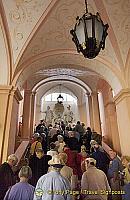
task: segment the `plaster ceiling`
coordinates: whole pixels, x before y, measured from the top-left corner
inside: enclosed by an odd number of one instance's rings
[[[103,21],[109,24],[108,36],[106,42],[106,47],[104,51],[102,51],[96,59],[90,61],[84,58],[76,52],[75,46],[71,39],[70,31],[74,26],[77,15],[82,16],[85,10],[84,1],[82,0],[9,0],[2,0],[2,6],[3,8],[2,13],[6,19],[7,23],[8,36],[10,37],[10,43],[12,54],[13,69],[12,78],[13,84],[18,83],[22,85],[27,80],[30,85],[34,85],[40,80],[51,76],[60,75],[69,75],[84,79],[87,77],[90,82],[94,81],[94,77],[99,78],[104,78],[118,93],[125,84],[124,70],[130,58],[130,49],[129,51],[130,43],[130,0],[88,0],[88,10],[93,13],[99,12]]]
[[[63,75],[75,76],[94,75],[98,75],[94,72],[90,72],[92,71],[86,70],[87,71],[83,70],[70,68],[66,69],[68,68],[54,68],[56,69],[51,69],[41,70],[35,73],[34,75],[37,76],[41,75],[42,77],[43,75],[48,76]]]

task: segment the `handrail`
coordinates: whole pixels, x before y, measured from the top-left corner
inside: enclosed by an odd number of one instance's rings
[[[22,141],[21,143],[17,149],[15,153],[16,157],[17,155],[18,161],[18,165],[25,152],[29,144],[29,140],[25,140],[27,141]]]
[[[106,144],[106,143],[102,141],[102,146],[106,153],[109,154],[109,151],[113,149],[112,148]]]

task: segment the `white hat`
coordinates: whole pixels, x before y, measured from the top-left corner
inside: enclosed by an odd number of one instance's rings
[[[54,155],[50,161],[47,163],[50,165],[58,168],[62,168],[65,164],[61,158],[60,159],[59,155]]]

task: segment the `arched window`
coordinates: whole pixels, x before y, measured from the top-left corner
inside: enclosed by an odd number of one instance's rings
[[[77,98],[69,94],[65,93],[61,93],[61,95],[64,99],[64,102],[70,102],[78,104],[77,103]],[[42,101],[49,102],[47,101],[53,102],[57,102],[57,98],[59,95],[59,93],[51,93],[53,94],[49,94],[43,97],[44,100]]]

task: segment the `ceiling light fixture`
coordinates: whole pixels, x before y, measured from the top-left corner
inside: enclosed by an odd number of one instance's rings
[[[107,32],[109,25],[107,24],[104,25],[103,21],[102,21],[98,11],[96,15],[92,15],[94,14],[88,12],[87,4],[87,0],[85,0],[86,9],[86,13],[80,18],[79,19],[79,15],[76,19],[77,21],[74,28],[70,32],[73,37],[72,40],[75,44],[77,48],[78,53],[81,51],[85,58],[93,59],[99,54],[100,50],[105,48],[105,40],[108,34]]]

